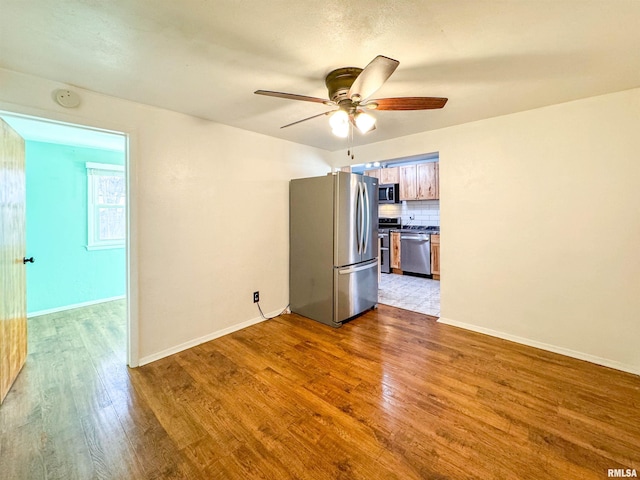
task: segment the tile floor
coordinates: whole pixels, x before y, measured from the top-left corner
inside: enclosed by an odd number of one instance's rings
[[[439,317],[440,315],[440,282],[436,280],[420,277],[407,275],[389,274],[382,274],[379,286],[379,303],[397,307]]]

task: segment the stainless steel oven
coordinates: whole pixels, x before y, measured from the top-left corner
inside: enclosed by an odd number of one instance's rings
[[[401,227],[401,218],[396,217],[396,218],[381,217],[379,220],[379,225],[378,236],[380,244],[380,264],[382,273],[391,273],[391,264],[390,232]]]
[[[390,258],[390,233],[389,229],[379,229],[378,233],[378,237],[380,242],[380,267],[382,273],[391,273]]]
[[[381,184],[378,188],[378,196],[379,204],[388,204],[399,203],[399,184]]]

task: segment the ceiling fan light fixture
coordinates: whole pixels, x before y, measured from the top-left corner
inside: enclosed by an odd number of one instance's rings
[[[332,129],[337,129],[341,128],[345,125],[348,125],[349,117],[346,111],[339,109],[334,112],[329,118],[329,122]]]
[[[344,110],[340,109],[331,114],[329,121],[330,125],[332,128],[332,133],[337,136],[342,138],[346,138],[349,133],[349,114]]]
[[[360,132],[364,134],[372,130],[376,122],[376,118],[369,114],[364,112],[357,112],[354,118],[356,125]]]
[[[348,136],[349,132],[349,124],[347,123],[338,126],[334,128],[332,128],[332,133],[338,137],[342,138],[346,138]]]

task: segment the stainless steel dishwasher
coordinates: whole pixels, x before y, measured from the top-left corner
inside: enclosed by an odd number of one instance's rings
[[[427,233],[423,233],[413,230],[407,230],[403,229],[401,232],[401,268],[403,272],[415,273],[427,275],[431,275],[430,250],[430,235]]]

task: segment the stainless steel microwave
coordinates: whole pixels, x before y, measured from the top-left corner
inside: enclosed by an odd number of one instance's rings
[[[399,184],[381,184],[378,189],[379,191],[378,199],[380,204],[384,204],[399,203]]]

